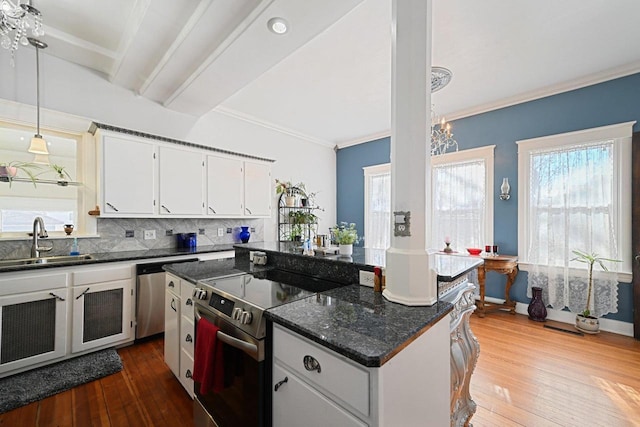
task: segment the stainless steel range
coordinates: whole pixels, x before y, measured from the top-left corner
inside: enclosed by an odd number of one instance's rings
[[[223,343],[223,366],[224,386],[220,392],[200,393],[200,382],[195,382],[194,418],[196,427],[215,426],[219,427],[238,426],[267,426],[271,424],[269,391],[266,387],[269,367],[265,359],[265,344],[267,340],[267,327],[264,313],[267,309],[303,298],[340,286],[340,284],[306,276],[273,270],[265,273],[255,274],[239,273],[224,277],[199,281],[194,290],[196,334],[195,339],[197,346],[198,334],[198,321],[203,317],[220,329],[216,332],[217,340]]]

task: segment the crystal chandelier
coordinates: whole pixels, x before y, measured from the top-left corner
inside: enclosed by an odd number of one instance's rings
[[[11,64],[14,65],[14,60],[15,52],[18,48],[20,44],[24,46],[28,45],[27,33],[30,29],[33,36],[38,37],[44,35],[44,30],[42,24],[42,16],[40,11],[31,5],[31,0],[26,1],[20,0],[0,0],[0,44],[3,48],[11,51]]]
[[[453,137],[451,130],[451,125],[447,122],[443,116],[439,121],[432,104],[431,115],[431,156],[445,154],[450,149],[454,149],[458,152],[458,146],[457,142]],[[439,67],[432,67],[431,78],[431,92],[433,93],[445,87],[450,81],[452,77],[451,71],[445,68]]]

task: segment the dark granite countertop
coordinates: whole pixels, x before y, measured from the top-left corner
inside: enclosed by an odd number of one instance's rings
[[[195,284],[198,281],[212,278],[216,278],[238,273],[261,273],[272,269],[272,267],[255,266],[251,263],[246,262],[233,258],[221,258],[223,259],[177,263],[164,265],[163,269]]]
[[[336,263],[358,268],[362,270],[372,271],[375,266],[385,266],[385,250],[354,247],[352,256],[347,257],[338,255],[324,255],[317,252],[314,256],[303,255],[299,242],[255,242],[257,243],[238,244],[234,247],[249,250],[256,250],[268,252],[274,252],[286,255],[291,260],[295,260],[307,264],[312,260],[331,264]],[[443,282],[453,281],[472,270],[476,268],[484,262],[481,257],[460,254],[456,255],[451,255],[438,252],[433,254],[435,265],[434,267],[438,275],[438,281]],[[351,283],[358,283],[357,279]]]
[[[358,285],[349,285],[267,310],[266,314],[268,319],[343,355],[356,362],[369,367],[380,367],[452,310],[453,306],[446,302],[439,302],[432,306],[406,306],[388,301],[379,293],[375,293],[371,288]]]
[[[79,261],[21,265],[13,266],[0,266],[0,274],[4,272],[29,271],[38,271],[42,269],[104,263],[126,261],[134,261],[138,260],[189,255],[196,257],[201,254],[234,250],[234,245],[229,244],[225,245],[220,245],[200,246],[193,250],[179,250],[175,248],[154,249],[130,251],[124,251],[104,253],[91,253],[92,259]]]

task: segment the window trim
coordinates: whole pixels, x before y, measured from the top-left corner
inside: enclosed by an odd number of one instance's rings
[[[620,282],[631,282],[632,278],[631,199],[632,194],[631,187],[632,165],[631,153],[633,128],[636,121],[631,121],[617,124],[523,140],[516,141],[518,149],[518,249],[519,267],[525,271],[530,271],[533,265],[527,260],[528,237],[530,233],[529,208],[530,204],[528,187],[529,179],[530,152],[542,152],[568,146],[609,140],[613,140],[614,158],[614,178],[618,192],[614,196],[618,203],[616,219],[616,228],[618,232],[619,251],[618,256],[623,261],[618,272]]]
[[[485,223],[486,241],[493,241],[494,237],[494,172],[494,154],[496,145],[488,145],[481,147],[457,151],[435,156],[431,156],[431,165],[464,163],[476,160],[483,160],[485,163],[485,188],[487,189],[485,207]],[[373,175],[377,175],[391,172],[390,163],[376,165],[363,167],[363,171],[365,183],[364,188],[364,215],[365,227],[369,224],[369,182],[368,178]],[[365,228],[365,247],[367,247],[366,237],[369,230]]]

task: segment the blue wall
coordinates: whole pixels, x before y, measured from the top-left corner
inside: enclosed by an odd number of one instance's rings
[[[515,141],[631,121],[640,121],[640,73],[610,81],[485,113],[457,120],[451,123],[460,150],[495,144],[494,207],[494,243],[500,246],[500,252],[508,254],[517,254],[517,206],[518,202],[517,185],[517,146]],[[364,213],[364,184],[362,167],[389,162],[390,138],[386,138],[338,150],[337,157],[337,208],[338,220],[357,221],[359,230],[363,229]],[[619,311],[604,317],[633,323],[633,293],[631,284],[622,284],[619,288]],[[505,276],[494,273],[488,273],[486,295],[504,299]],[[520,302],[529,303],[526,293],[527,276],[525,272],[520,272],[511,292],[512,298]],[[507,201],[500,200],[498,196],[503,177],[508,177],[511,187],[511,198]],[[640,124],[636,123],[633,131],[640,131]]]

